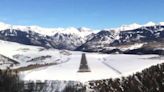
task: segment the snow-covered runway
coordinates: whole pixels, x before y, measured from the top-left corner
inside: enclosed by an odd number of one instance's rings
[[[90,80],[95,80],[102,79],[113,78],[131,74],[135,72],[139,71],[152,65],[163,62],[162,60],[153,60],[147,58],[152,57],[156,56],[154,55],[145,55],[141,56],[137,55],[113,55],[101,54],[91,53],[87,53],[86,56],[88,63],[89,66],[91,70],[91,72],[86,72],[80,73],[76,71],[78,71],[81,58],[81,53],[79,53],[73,52],[73,53],[70,57],[70,61],[68,62],[53,66],[41,69],[37,69],[25,72],[24,75],[25,73],[24,79],[27,80],[71,80],[84,82]],[[115,70],[106,65],[103,62],[115,68]],[[118,70],[122,73],[118,73],[116,70]]]

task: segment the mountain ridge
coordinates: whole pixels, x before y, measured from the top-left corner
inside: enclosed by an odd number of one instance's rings
[[[124,25],[118,28],[115,28],[105,29],[95,32],[91,29],[87,28],[73,28],[75,27],[67,28],[57,28],[59,29],[51,28],[44,28],[37,26],[21,26],[6,24],[1,22],[0,25],[0,39],[3,40],[15,42],[28,45],[43,46],[41,47],[60,49],[74,50],[99,52],[108,52],[108,53],[114,50],[114,52],[123,52],[126,50],[122,47],[126,47],[127,48],[133,45],[135,46],[132,47],[136,47],[135,45],[138,44],[147,44],[152,41],[159,42],[158,44],[160,44],[164,42],[164,22],[157,23],[149,22],[143,25],[136,24],[136,23],[129,25]],[[126,49],[127,50],[129,50],[130,49]]]

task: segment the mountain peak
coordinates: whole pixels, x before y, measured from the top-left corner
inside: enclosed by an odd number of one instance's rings
[[[111,28],[110,30],[123,31],[136,29],[142,27],[142,25],[135,23],[127,25],[123,25],[117,28]]]
[[[157,25],[157,24],[151,21],[147,23],[142,26],[153,26]]]
[[[136,29],[142,26],[142,25],[135,23],[128,25],[124,25],[120,27],[120,30],[131,30]]]
[[[164,22],[160,22],[159,24],[163,26],[164,26]]]
[[[134,23],[127,25],[123,25],[117,28],[113,28],[107,29],[105,30],[110,30],[123,31],[131,30],[136,29],[142,27],[154,26],[159,25],[164,25],[164,22],[162,22],[156,23],[151,21],[147,23],[142,25],[135,23]]]
[[[11,27],[12,26],[3,22],[0,22],[0,30],[2,30],[7,29]]]

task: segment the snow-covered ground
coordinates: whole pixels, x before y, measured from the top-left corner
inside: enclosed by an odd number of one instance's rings
[[[15,68],[27,66],[31,64],[38,64],[55,63],[60,63],[67,62],[69,59],[69,55],[72,54],[66,51],[61,51],[54,49],[46,49],[42,47],[36,46],[34,46],[24,45],[12,42],[4,41],[0,40],[0,54],[12,59],[15,60],[21,64],[11,67],[14,68]],[[5,67],[2,65],[0,65],[0,68]]]
[[[117,77],[126,76],[142,70],[153,65],[164,62],[164,60],[156,58],[152,59],[154,57],[159,57],[156,55],[134,55],[114,54],[110,54],[90,53],[86,53],[86,57],[88,62],[88,66],[90,67],[91,72],[86,72],[80,73],[76,71],[78,71],[81,59],[81,55],[83,52],[70,51],[66,51],[53,49],[48,49],[48,50],[41,47],[24,45],[12,42],[2,41],[0,39],[0,54],[1,54],[17,61],[21,64],[17,66],[14,67],[17,67],[24,66],[36,63],[44,63],[59,62],[59,64],[51,66],[44,67],[26,71],[21,73],[23,79],[26,80],[68,80],[85,82],[91,80],[95,80],[113,78]],[[44,59],[40,58],[38,58],[42,56],[48,57]],[[29,61],[31,62],[26,62]]]
[[[120,54],[112,55],[99,54],[91,53],[86,53],[88,64],[91,70],[91,72],[89,72],[81,73],[77,72],[79,67],[81,57],[81,53],[78,53],[74,52],[72,56],[69,58],[71,58],[69,62],[63,63],[59,65],[47,67],[48,68],[38,69],[26,72],[25,73],[24,79],[27,80],[75,80],[83,82],[91,80],[105,79],[119,77],[128,75],[134,73],[150,66],[153,65],[164,62],[164,61],[160,60],[153,60],[147,58],[154,57],[157,55],[144,55],[140,56],[136,55],[118,55]],[[112,67],[107,66],[104,62],[110,65]],[[121,74],[116,71],[117,70],[120,71],[121,73]],[[116,69],[116,70],[114,70],[112,68]]]

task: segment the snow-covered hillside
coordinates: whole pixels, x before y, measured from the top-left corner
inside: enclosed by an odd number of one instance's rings
[[[19,64],[20,63],[16,61],[5,56],[0,54],[0,69],[4,69],[8,67],[12,67],[11,66]]]
[[[54,63],[58,64],[69,61],[69,55],[72,53],[65,53],[68,51],[62,51],[61,49],[61,51],[53,49],[46,49],[42,47],[34,46],[25,45],[12,42],[4,41],[0,40],[0,54],[5,56],[6,57],[7,57],[20,63],[20,64],[13,66],[12,68],[24,67],[32,64],[43,64]],[[3,67],[3,63],[2,65],[0,67]],[[1,59],[3,59],[2,57]]]

